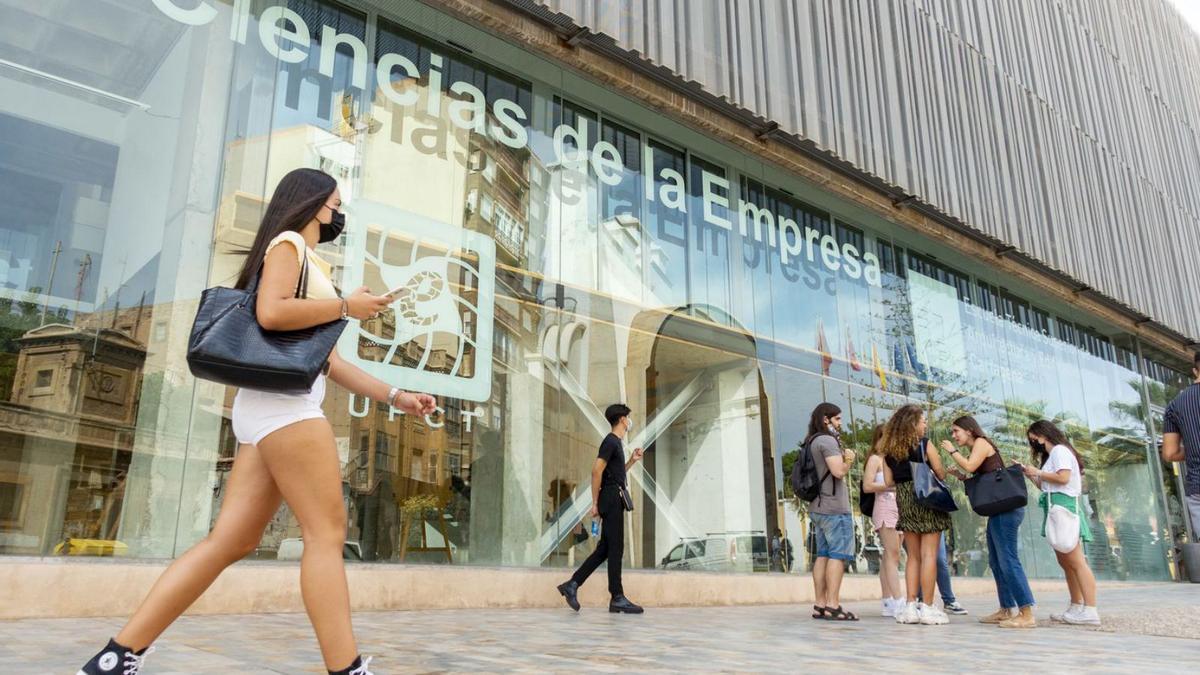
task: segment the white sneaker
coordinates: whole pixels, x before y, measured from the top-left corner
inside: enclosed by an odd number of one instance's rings
[[[1100,625],[1101,621],[1096,607],[1087,607],[1085,606],[1077,612],[1065,614],[1063,618],[1064,622],[1073,625]]]
[[[885,617],[894,618],[896,613],[900,607],[900,603],[892,598],[883,598],[881,602],[881,616]]]
[[[894,615],[895,621],[900,624],[914,625],[920,623],[920,616],[918,607],[918,603],[914,602],[909,603],[905,602],[902,606],[898,606]]]
[[[1083,608],[1083,605],[1079,605],[1071,602],[1068,609],[1061,613],[1053,613],[1049,616],[1052,622],[1062,623],[1066,623],[1066,616],[1070,614],[1075,614]]]
[[[930,605],[921,604],[918,611],[920,624],[925,625],[944,625],[949,624],[949,619],[945,612],[938,608]]]

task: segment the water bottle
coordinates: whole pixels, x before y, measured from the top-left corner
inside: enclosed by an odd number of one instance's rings
[[[593,520],[591,526],[591,533],[593,537],[598,536],[600,532],[600,526],[598,521]]]

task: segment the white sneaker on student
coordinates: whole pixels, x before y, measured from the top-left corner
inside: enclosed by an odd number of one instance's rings
[[[895,610],[895,619],[896,623],[912,625],[920,623],[920,616],[918,607],[918,603],[914,602],[909,603],[905,602]]]
[[[922,604],[919,607],[919,622],[923,625],[944,625],[949,624],[949,618],[942,610],[934,606]]]
[[[1083,605],[1071,603],[1068,608],[1068,609],[1060,613],[1053,613],[1049,616],[1052,622],[1065,623],[1066,621],[1065,617],[1070,614],[1074,614],[1083,609]]]
[[[1064,622],[1073,625],[1100,625],[1101,621],[1096,607],[1089,607],[1085,606],[1075,613],[1068,613],[1063,616]]]

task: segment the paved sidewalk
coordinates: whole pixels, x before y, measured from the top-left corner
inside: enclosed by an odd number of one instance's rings
[[[851,605],[864,619],[856,625],[811,621],[808,607],[652,608],[643,616],[610,616],[604,607],[587,607],[579,614],[563,610],[459,610],[363,613],[354,618],[364,652],[375,655],[375,674],[422,672],[547,672],[684,671],[789,672],[804,671],[1019,672],[1200,672],[1200,585],[1155,584],[1102,591],[1105,624],[1100,630],[1048,625],[1032,631],[1008,631],[978,624],[975,617],[992,611],[994,600],[985,596],[960,599],[973,613],[944,627],[901,626],[879,616],[877,602]],[[318,650],[304,615],[185,616],[161,639],[144,672],[148,675],[238,673],[321,673]],[[70,674],[121,625],[116,618],[0,621],[0,674]],[[1065,596],[1040,598],[1039,619],[1065,605]],[[624,656],[603,655],[613,643],[623,643]]]

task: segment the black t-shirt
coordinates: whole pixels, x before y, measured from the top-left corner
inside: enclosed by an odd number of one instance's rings
[[[602,477],[601,487],[613,485],[626,485],[626,478],[625,459],[622,441],[615,434],[609,433],[599,446],[598,458],[607,462]]]
[[[925,462],[924,453],[927,447],[928,439],[922,438],[917,445],[910,449],[908,457],[906,459],[898,461],[889,456],[885,458],[885,462],[892,471],[894,483],[899,484],[913,481],[911,467],[909,462]]]

